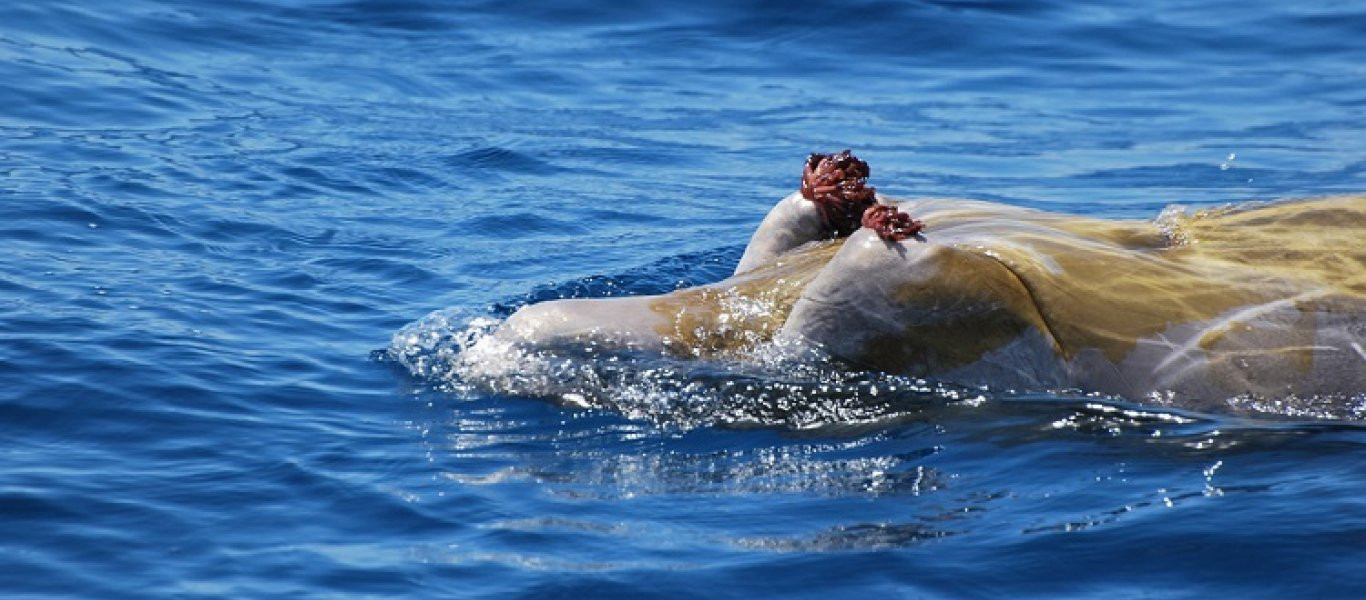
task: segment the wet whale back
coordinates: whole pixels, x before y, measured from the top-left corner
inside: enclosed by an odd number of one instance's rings
[[[1159,222],[1182,250],[1194,257],[1281,275],[1293,279],[1316,282],[1345,294],[1366,297],[1366,196],[1346,196],[1300,201],[1292,201],[1164,215]]]
[[[925,199],[902,204],[931,225],[922,240],[890,243],[862,231],[846,239],[810,244],[725,281],[649,299],[649,310],[659,317],[654,333],[675,353],[700,356],[744,350],[786,331],[826,346],[836,356],[866,367],[918,375],[947,375],[1032,385],[1065,385],[1135,396],[1165,389],[1214,398],[1237,394],[1335,393],[1366,390],[1365,376],[1366,250],[1366,197],[1346,197],[1193,211],[1169,210],[1155,221],[1095,219],[973,201]]]
[[[1010,386],[1070,386],[1134,396],[1167,389],[1197,396],[1351,393],[1365,389],[1363,361],[1366,268],[1360,239],[1366,238],[1366,199],[1350,197],[1184,212],[1172,209],[1156,221],[1094,219],[973,201],[924,199],[901,205],[931,225],[921,240],[890,244],[865,232],[854,233],[804,289],[783,330],[816,342],[852,364],[896,372]]]
[[[1345,197],[1188,212],[1170,211],[1156,222],[1108,221],[1043,213],[1014,214],[1015,223],[999,223],[988,239],[945,231],[951,243],[989,255],[1011,270],[1028,290],[1076,385],[1134,395],[1174,388],[1201,395],[1353,392],[1363,389],[1362,322],[1366,302],[1366,197]]]

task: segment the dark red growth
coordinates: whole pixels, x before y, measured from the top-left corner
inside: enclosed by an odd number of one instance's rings
[[[924,223],[914,219],[908,214],[891,205],[876,205],[867,209],[863,214],[861,221],[863,227],[871,229],[884,240],[893,241],[900,241],[912,237],[924,229]]]
[[[847,149],[837,154],[811,154],[806,162],[801,185],[801,193],[805,198],[814,202],[818,208],[828,234],[834,237],[848,236],[859,228],[864,210],[875,203],[875,188],[865,185],[871,171],[867,163],[855,157]]]

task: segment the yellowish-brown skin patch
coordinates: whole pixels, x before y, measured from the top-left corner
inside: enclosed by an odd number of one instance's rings
[[[1272,204],[1246,209],[1217,209],[1175,216],[1162,223],[1120,223],[1060,217],[1056,226],[1072,235],[1028,240],[1020,254],[1001,253],[1030,288],[1066,357],[1085,348],[1098,348],[1114,363],[1123,358],[1140,338],[1150,337],[1178,324],[1208,321],[1237,308],[1302,297],[1299,308],[1304,315],[1283,348],[1312,346],[1317,308],[1321,299],[1334,298],[1345,308],[1361,312],[1366,303],[1366,197],[1348,197]],[[1039,265],[1030,251],[1045,255],[1061,266],[1060,273]],[[1213,348],[1221,336],[1208,334],[1203,346]],[[1307,356],[1297,359],[1307,367]]]
[[[769,264],[713,285],[685,289],[660,297],[651,303],[651,309],[665,318],[665,324],[657,328],[657,332],[665,341],[666,346],[678,353],[699,356],[739,350],[770,339],[783,324],[801,292],[837,252],[843,240],[830,240],[784,256]]]
[[[961,251],[935,253],[936,279],[906,284],[897,295],[900,302],[934,305],[926,295],[942,294],[959,302],[963,314],[928,325],[908,325],[901,338],[874,339],[868,350],[883,365],[931,364],[943,369],[970,363],[1034,326],[1052,339],[1057,353],[1068,360],[1083,350],[1094,349],[1116,364],[1132,351],[1138,342],[1181,324],[1209,322],[1240,308],[1291,299],[1304,316],[1285,331],[1284,342],[1261,357],[1309,369],[1318,312],[1366,313],[1366,197],[1354,196],[1205,210],[1148,221],[1104,220],[971,203],[958,207],[946,200],[910,204],[914,215],[928,223],[925,243],[950,245]],[[670,323],[658,332],[675,347],[697,354],[730,351],[769,338],[780,328],[803,289],[831,259],[842,242],[832,242],[791,253],[768,266],[712,286],[684,290],[659,298],[651,307]],[[1228,341],[1254,325],[1234,320],[1221,330],[1207,332],[1200,345],[1208,351],[1239,347]]]
[[[935,254],[936,277],[928,281],[919,281],[898,286],[893,295],[895,304],[921,317],[913,322],[908,322],[899,335],[876,335],[869,340],[863,356],[849,357],[869,366],[895,371],[914,369],[929,372],[942,372],[975,362],[988,352],[1009,344],[1030,329],[1048,331],[1048,326],[1028,291],[1015,275],[993,258],[973,251],[954,251]]]

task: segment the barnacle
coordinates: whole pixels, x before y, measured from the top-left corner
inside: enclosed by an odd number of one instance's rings
[[[913,236],[923,230],[924,224],[892,206],[876,204],[875,188],[866,184],[870,171],[869,165],[851,154],[847,149],[837,154],[812,153],[806,161],[800,189],[802,195],[817,206],[827,234],[831,237],[846,237],[862,226],[872,229],[882,238],[891,241],[900,241]]]
[[[828,234],[832,237],[846,237],[859,228],[864,210],[875,203],[875,188],[865,185],[870,173],[868,164],[854,156],[847,149],[837,154],[811,154],[806,161],[800,189],[803,197],[814,202],[818,208]]]
[[[924,223],[890,205],[875,205],[865,210],[861,220],[862,227],[871,229],[884,240],[893,241],[901,241],[916,235],[924,229]]]

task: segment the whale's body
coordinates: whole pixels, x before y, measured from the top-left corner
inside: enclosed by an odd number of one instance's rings
[[[525,307],[506,322],[499,335],[534,344],[590,342],[701,356],[738,352],[773,339],[804,340],[855,367],[995,387],[1033,389],[1077,388],[1138,399],[1165,392],[1195,398],[1315,396],[1366,394],[1366,197],[1352,196],[1186,212],[1169,211],[1154,221],[1096,219],[968,200],[918,199],[898,203],[929,226],[919,238],[890,243],[865,228],[842,240],[819,241],[819,223],[799,196],[786,198],[764,220],[731,279],[652,297],[557,301]]]

